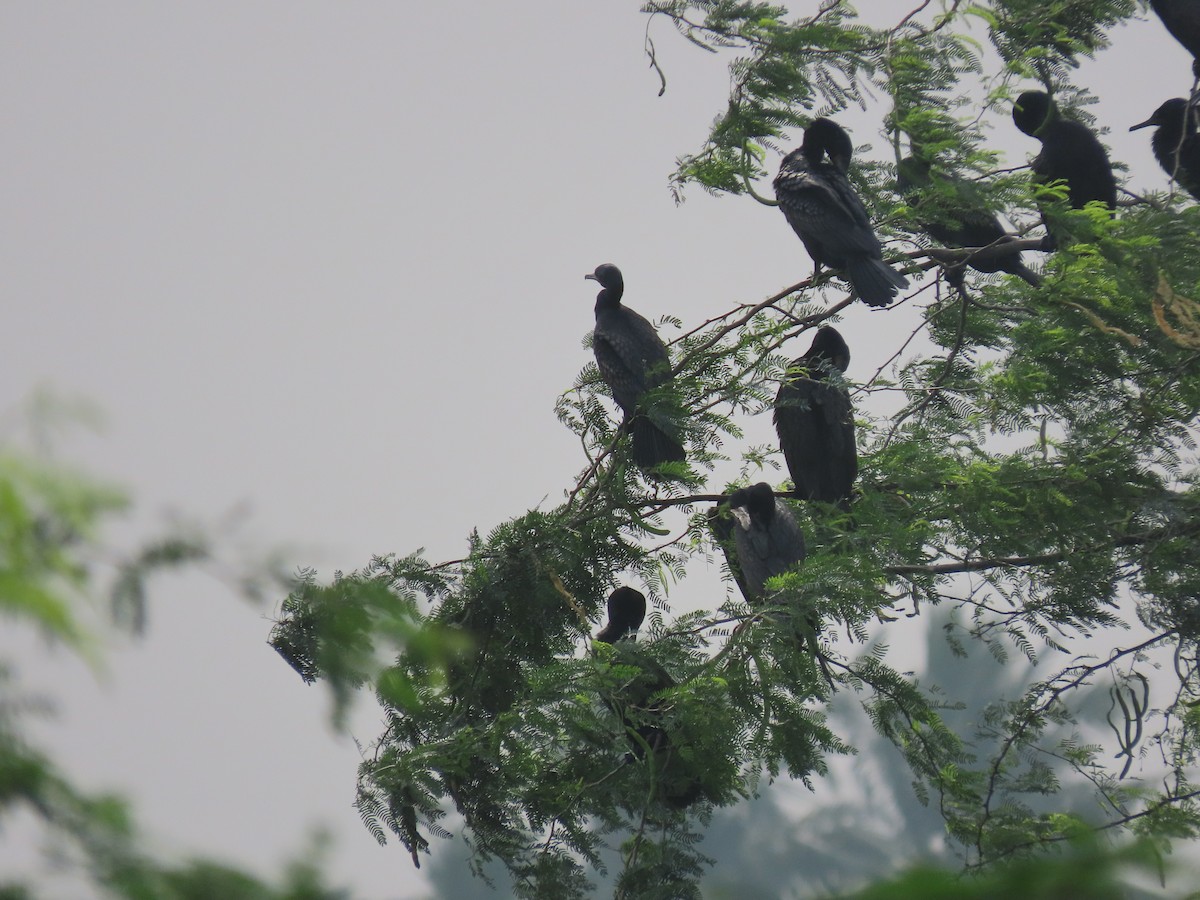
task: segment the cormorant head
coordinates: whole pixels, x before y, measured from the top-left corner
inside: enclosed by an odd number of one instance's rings
[[[830,326],[823,326],[817,331],[810,349],[805,353],[805,358],[810,364],[814,364],[822,360],[826,361],[832,366],[844,373],[848,367],[850,360],[850,351],[844,339],[836,329]]]
[[[802,148],[811,165],[815,165],[827,154],[831,163],[841,172],[847,172],[853,152],[853,144],[847,132],[840,126],[828,118],[822,117],[814,120],[805,130]]]
[[[627,586],[620,586],[609,595],[607,606],[610,621],[622,623],[629,631],[636,631],[644,621],[647,605],[645,596],[639,591]]]
[[[619,289],[623,288],[623,279],[622,274],[618,267],[610,263],[605,263],[598,266],[593,273],[584,276],[585,280],[596,280],[603,288],[615,288]]]
[[[748,516],[749,520],[768,525],[773,520],[775,512],[775,499],[773,490],[767,482],[761,482],[738,490],[729,496],[730,510],[743,527],[748,527],[748,523],[742,516]]]
[[[625,586],[621,586],[614,590],[608,598],[607,605],[609,621],[606,627],[597,635],[596,639],[608,643],[614,643],[624,637],[635,634],[644,620],[647,606],[645,596],[635,589]]]
[[[1041,128],[1052,119],[1056,111],[1053,102],[1048,94],[1042,91],[1028,91],[1021,94],[1014,103],[1012,115],[1014,123],[1019,130],[1028,135],[1036,137]]]
[[[1188,102],[1182,98],[1173,98],[1166,101],[1158,107],[1149,119],[1130,127],[1130,132],[1143,128],[1153,126],[1165,126],[1179,128],[1181,133],[1185,126],[1185,121],[1188,114]]]
[[[623,293],[623,279],[621,271],[614,264],[606,263],[598,266],[593,273],[584,276],[585,280],[595,280],[604,288],[597,296],[597,301],[608,300],[618,303]]]

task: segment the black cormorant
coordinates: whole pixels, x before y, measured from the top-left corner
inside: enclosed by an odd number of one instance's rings
[[[929,161],[917,156],[909,156],[900,161],[898,168],[897,187],[901,194],[914,203],[917,224],[930,237],[950,248],[984,248],[1011,240],[995,214],[988,210],[977,190],[968,181],[952,176],[938,175],[936,179],[944,184],[936,194],[922,194],[922,189],[933,187],[934,178]],[[1039,277],[1024,265],[1020,251],[999,255],[978,255],[965,262],[973,268],[984,273],[1004,272],[1018,276],[1034,287],[1041,283]],[[962,285],[962,264],[947,267],[947,279],[954,285]]]
[[[1037,179],[1043,182],[1066,181],[1069,204],[1078,209],[1097,199],[1112,209],[1116,207],[1116,182],[1106,151],[1094,133],[1083,123],[1061,117],[1050,96],[1043,91],[1028,91],[1019,96],[1013,107],[1013,121],[1019,130],[1038,139],[1042,145],[1041,151],[1034,160],[1031,167]],[[1057,236],[1047,222],[1049,240],[1045,242],[1046,249],[1053,249],[1057,243]]]
[[[661,695],[677,685],[676,681],[648,651],[635,642],[636,633],[645,616],[646,600],[642,593],[630,587],[618,587],[608,598],[609,623],[594,639],[615,645],[614,663],[633,673],[622,684],[619,691],[605,700],[626,729],[629,751],[626,756],[627,763],[644,759],[648,748],[658,769],[662,801],[673,808],[683,808],[703,797],[703,783],[696,771],[698,763],[674,752],[675,742],[663,722],[664,707],[668,704]]]
[[[1151,140],[1154,155],[1165,172],[1196,199],[1200,199],[1200,136],[1198,136],[1194,109],[1189,109],[1188,101],[1181,98],[1173,98],[1160,105],[1149,119],[1131,127],[1130,131],[1152,126],[1157,126]]]
[[[803,534],[787,506],[775,497],[768,483],[760,483],[734,491],[727,500],[730,516],[726,517],[719,505],[708,512],[710,526],[726,556],[731,573],[749,604],[758,605],[766,598],[765,583],[767,579],[790,570],[804,561],[806,550]],[[802,614],[793,627],[793,634],[799,646],[805,647],[818,664],[830,687],[834,687],[834,680],[819,649],[820,617],[810,608]]]
[[[840,126],[826,118],[817,118],[805,130],[802,145],[784,158],[773,184],[779,205],[790,225],[801,239],[816,265],[844,271],[856,294],[869,305],[879,307],[888,305],[900,289],[908,286],[907,279],[882,261],[882,249],[866,210],[847,177],[853,146],[848,135]]]
[[[1193,73],[1200,78],[1200,3],[1195,0],[1150,0],[1150,4],[1168,31],[1193,57]]]
[[[661,428],[639,405],[646,392],[671,381],[672,375],[668,351],[652,325],[643,317],[621,303],[624,287],[620,270],[612,264],[602,264],[584,278],[597,281],[602,287],[596,298],[593,348],[600,375],[610,389],[616,402],[623,410],[632,441],[632,457],[639,468],[648,469],[665,462],[683,462],[687,456],[679,441]]]
[[[635,589],[626,586],[622,586],[615,589],[607,599],[608,623],[604,629],[597,633],[595,640],[613,644],[626,637],[634,637],[645,618],[647,606],[645,596]]]
[[[839,332],[830,326],[823,326],[817,332],[809,350],[791,363],[777,393],[773,420],[798,499],[848,504],[857,471],[857,457],[853,413],[848,392],[843,385],[827,380],[832,371],[845,372],[850,360],[849,348]]]
[[[776,498],[769,484],[761,482],[749,487],[739,489],[730,496],[728,502],[734,521],[734,540],[739,565],[745,584],[744,589],[751,600],[765,598],[765,582],[770,578],[788,571],[803,561],[806,555],[804,537],[791,512],[784,503]]]

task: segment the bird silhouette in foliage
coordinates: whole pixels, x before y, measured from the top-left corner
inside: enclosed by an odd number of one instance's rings
[[[987,208],[977,188],[963,179],[943,174],[934,174],[930,161],[918,155],[904,157],[898,165],[897,189],[913,206],[917,225],[932,238],[949,248],[989,248],[988,253],[976,254],[964,262],[946,268],[947,281],[958,287],[963,283],[963,271],[965,264],[983,273],[1004,272],[1018,276],[1033,286],[1040,285],[1040,278],[1025,265],[1019,250],[1003,253],[997,252],[1002,245],[1013,240],[1013,236],[1006,232],[997,216]]]
[[[765,583],[769,578],[785,573],[804,561],[806,554],[804,537],[790,510],[782,501],[776,498],[770,485],[763,481],[754,485],[737,490],[727,500],[733,519],[733,534],[738,563],[743,577],[748,598],[753,601],[762,600],[766,595]]]
[[[1013,121],[1019,130],[1039,140],[1042,148],[1031,164],[1035,178],[1041,182],[1066,181],[1069,205],[1080,208],[1093,201],[1103,202],[1110,210],[1116,207],[1116,182],[1107,153],[1095,134],[1083,122],[1062,118],[1050,95],[1041,91],[1028,91],[1019,96],[1013,107]],[[1058,246],[1061,230],[1042,213],[1048,234],[1043,243],[1044,249],[1051,250]]]
[[[645,618],[647,606],[645,595],[633,588],[622,585],[612,592],[607,600],[608,624],[595,636],[595,640],[613,644],[627,637],[633,639]]]
[[[786,503],[775,497],[769,484],[762,482],[732,492],[726,502],[728,513],[720,506],[708,511],[709,524],[727,558],[731,573],[750,606],[761,607],[769,600],[766,590],[767,579],[792,570],[804,562],[807,554],[803,534]],[[817,663],[831,689],[835,684],[819,648],[820,619],[814,610],[808,609],[791,623],[790,632],[797,647],[804,648]],[[788,613],[778,610],[771,616],[778,621],[789,619]]]
[[[1153,126],[1157,127],[1151,139],[1152,150],[1162,169],[1185,190],[1195,198],[1200,200],[1200,135],[1197,135],[1196,110],[1184,98],[1173,98],[1162,103],[1147,120],[1131,127],[1131,131]]]
[[[625,759],[629,763],[645,760],[648,750],[658,767],[662,801],[673,808],[683,808],[699,800],[704,793],[702,780],[694,769],[695,764],[677,753],[675,744],[663,721],[666,704],[662,694],[678,684],[661,664],[636,643],[636,633],[645,617],[646,599],[639,590],[623,586],[614,590],[607,599],[609,622],[594,638],[614,645],[614,663],[635,672],[621,687],[617,694],[605,702],[619,717],[625,729],[630,749]]]

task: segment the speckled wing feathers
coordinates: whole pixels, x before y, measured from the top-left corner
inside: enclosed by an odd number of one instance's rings
[[[644,317],[624,306],[616,310],[608,310],[598,313],[593,341],[595,354],[602,377],[609,386],[618,404],[627,415],[632,415],[641,397],[648,391],[670,380],[669,354],[653,327]]]
[[[791,154],[786,159],[774,183],[776,194],[785,217],[813,255],[810,238],[820,249],[823,264],[839,268],[845,267],[847,254],[881,255],[881,246],[874,234],[865,208],[842,173],[826,163],[811,169],[802,154]]]
[[[767,525],[756,518],[751,518],[749,527],[744,527],[740,522],[736,525],[734,535],[738,558],[747,589],[752,598],[764,597],[766,580],[787,571],[805,559],[805,548],[803,535],[789,509],[776,498],[774,519]]]

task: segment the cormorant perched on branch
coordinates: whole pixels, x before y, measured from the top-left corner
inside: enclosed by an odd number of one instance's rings
[[[763,599],[765,595],[765,582],[771,577],[784,573],[802,562],[806,555],[804,537],[791,512],[784,503],[776,498],[769,484],[761,482],[749,487],[739,489],[730,496],[728,502],[734,521],[733,533],[739,566],[745,583],[743,589],[751,601]]]
[[[647,412],[638,408],[644,395],[649,391],[671,381],[672,375],[668,351],[652,325],[642,316],[621,304],[624,288],[622,274],[614,264],[602,264],[583,278],[597,281],[602,287],[596,298],[593,348],[600,375],[610,389],[615,400],[625,414],[625,421],[631,434],[633,460],[640,468],[648,469],[665,462],[682,462],[687,458],[681,443],[655,423]]]
[[[921,189],[934,187],[930,161],[918,156],[909,156],[900,161],[897,173],[897,188],[906,199],[915,200],[916,220],[922,230],[935,240],[950,248],[984,248],[1013,239],[1002,226],[997,216],[987,209],[974,186],[960,178],[944,175],[936,176],[950,196],[943,198],[942,193],[919,196]],[[1025,266],[1019,250],[1005,255],[976,255],[965,262],[978,271],[987,273],[1004,272],[1018,276],[1033,286],[1040,285],[1040,278]],[[946,268],[947,280],[956,287],[962,284],[962,264]]]
[[[647,607],[645,595],[635,589],[625,586],[615,588],[607,600],[608,624],[596,635],[595,640],[613,644],[626,637],[634,637],[644,620]]]
[[[1041,91],[1028,91],[1019,96],[1013,107],[1013,120],[1018,129],[1040,141],[1043,148],[1032,163],[1032,170],[1040,182],[1066,181],[1069,200],[1071,207],[1081,208],[1091,201],[1099,200],[1112,209],[1116,206],[1116,182],[1106,151],[1094,133],[1081,122],[1062,118],[1049,95]],[[1057,236],[1047,221],[1048,240],[1044,243],[1047,250],[1057,247]]]
[[[726,519],[719,506],[709,510],[708,519],[714,534],[725,553],[731,573],[746,599],[752,605],[760,604],[766,598],[765,583],[767,579],[790,570],[804,561],[806,550],[803,534],[787,506],[775,497],[768,484],[761,482],[733,492],[727,500],[731,517]],[[819,648],[820,619],[814,609],[805,610],[793,626],[794,635],[816,661],[831,689],[835,684]]]
[[[661,799],[669,806],[683,809],[703,796],[703,783],[696,773],[696,763],[676,754],[671,734],[662,726],[664,700],[658,695],[676,686],[677,682],[647,651],[635,644],[636,633],[645,616],[646,602],[644,595],[635,589],[622,586],[613,591],[608,598],[609,624],[595,636],[595,640],[617,645],[614,660],[617,664],[637,671],[612,698],[604,701],[618,716],[626,730],[630,750],[626,758],[628,762],[645,759],[647,747],[654,757],[654,764],[660,768]]]
[[[1188,101],[1181,98],[1173,98],[1160,105],[1149,119],[1131,127],[1130,131],[1152,126],[1158,126],[1151,139],[1154,155],[1165,172],[1196,199],[1200,199],[1200,138],[1197,134],[1196,111],[1189,108]]]
[[[907,279],[882,261],[882,249],[866,210],[847,177],[853,146],[848,134],[837,124],[826,118],[817,118],[805,130],[802,145],[784,158],[773,184],[779,205],[790,225],[801,239],[817,267],[825,266],[843,271],[858,296],[869,305],[879,307],[888,305],[900,289],[908,286]]]
[[[1150,4],[1168,31],[1193,57],[1193,73],[1200,79],[1200,4],[1193,0],[1150,0]]]
[[[798,499],[848,504],[857,471],[857,455],[853,414],[848,392],[844,386],[828,381],[833,369],[844,373],[850,361],[849,348],[839,332],[830,326],[823,326],[817,332],[809,350],[791,363],[777,393],[774,414],[774,423]]]

